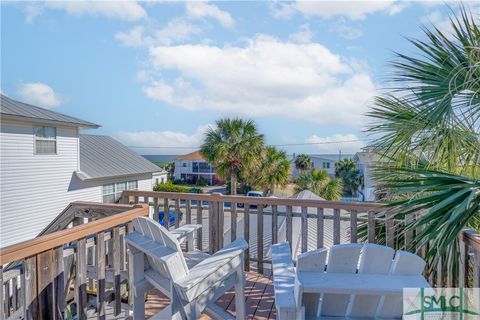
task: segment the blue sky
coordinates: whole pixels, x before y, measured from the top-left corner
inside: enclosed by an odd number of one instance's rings
[[[111,135],[129,146],[144,147],[134,149],[143,154],[174,154],[185,153],[200,145],[205,130],[223,116],[237,116],[254,119],[269,144],[277,145],[330,142],[326,144],[281,147],[291,153],[331,153],[356,151],[369,140],[361,131],[369,121],[363,115],[371,105],[372,98],[388,85],[389,65],[395,51],[414,53],[413,49],[405,39],[423,37],[418,25],[431,23],[448,32],[448,8],[444,2],[366,1],[308,2],[168,2],[54,2],[1,2],[1,91],[8,96],[103,125],[92,133]],[[465,3],[469,7],[478,10],[473,3]],[[450,4],[456,10],[456,2]]]

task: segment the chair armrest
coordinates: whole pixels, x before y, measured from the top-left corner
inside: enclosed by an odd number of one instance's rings
[[[213,254],[213,256],[221,255],[225,255],[227,253],[233,252],[242,251],[246,250],[248,247],[248,243],[243,239],[238,239],[225,246],[220,250]]]
[[[295,281],[295,269],[294,267],[290,248],[287,242],[272,245],[272,266],[274,285],[275,303],[277,311],[277,317],[279,320],[286,319],[295,319],[296,305],[294,293]]]
[[[175,286],[180,292],[185,300],[191,301],[207,290],[211,289],[213,285],[221,281],[225,281],[228,277],[243,267],[243,252],[249,245],[242,239],[238,239],[216,253],[193,267],[188,275],[174,284]]]
[[[180,227],[169,232],[180,242],[183,238],[185,238],[190,234],[196,231],[197,230],[202,228],[202,225],[198,224],[187,224]]]

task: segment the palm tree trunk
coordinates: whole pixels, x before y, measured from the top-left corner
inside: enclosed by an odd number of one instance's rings
[[[236,195],[237,193],[237,179],[236,174],[232,172],[230,175],[230,181],[231,185],[230,192],[231,195]]]

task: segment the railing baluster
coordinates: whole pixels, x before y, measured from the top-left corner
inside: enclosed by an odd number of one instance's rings
[[[236,240],[237,238],[237,211],[236,204],[237,203],[233,202],[231,204],[231,225],[230,230],[231,228],[231,240],[232,242]]]
[[[459,254],[459,278],[458,285],[461,289],[462,288],[466,287],[468,284],[468,245],[464,242],[462,238],[462,234],[460,235],[459,246],[460,247]]]
[[[169,207],[169,200],[168,198],[164,198],[164,215],[163,219],[164,223],[164,226],[168,231],[169,227],[169,214],[170,216]]]
[[[340,209],[334,209],[334,213],[333,230],[333,243],[335,244],[339,244],[340,242]]]
[[[53,249],[37,254],[38,272],[38,294],[39,306],[39,319],[54,319],[54,312],[53,308],[54,304],[54,300],[53,295],[54,295],[52,267],[53,263]]]
[[[436,286],[439,287],[443,287],[443,257],[441,256],[440,255],[437,267],[437,277]]]
[[[180,207],[180,201],[179,199],[175,199],[175,219],[174,217],[175,228],[179,228],[180,224],[180,212],[181,214]]]
[[[308,208],[306,207],[301,207],[301,249],[302,253],[307,251],[308,249],[308,222],[307,218]]]
[[[186,220],[186,224],[191,224],[191,201],[192,200],[186,199],[185,208]]]
[[[87,297],[86,287],[87,283],[86,268],[86,239],[84,238],[77,241],[76,262],[76,275],[75,294],[75,298],[77,305],[77,316],[79,320],[83,320],[87,319],[86,315]]]
[[[223,248],[224,240],[224,205],[223,201],[221,201],[217,203],[218,229],[218,235],[217,233],[218,239],[218,245],[217,250],[219,250]]]
[[[263,274],[263,270],[264,250],[264,239],[263,234],[264,234],[263,230],[264,228],[263,209],[263,205],[259,204],[258,206],[257,204],[257,257],[258,261],[257,266],[258,272],[259,274]]]
[[[475,249],[474,252],[474,256],[473,279],[473,287],[475,288],[479,288],[480,286],[480,251]]]
[[[393,217],[392,217],[388,214],[387,213],[385,217],[386,239],[386,245],[389,247],[394,248],[394,232],[395,234],[394,226],[394,222]]]
[[[5,318],[4,309],[4,296],[3,292],[4,292],[3,288],[4,284],[3,279],[3,267],[4,266],[0,265],[0,285],[1,283],[0,292],[0,319],[4,320],[3,319]]]
[[[113,228],[113,237],[114,267],[114,297],[115,301],[114,308],[114,315],[117,316],[121,313],[121,282],[120,273],[121,267],[120,254],[120,241],[119,226]]]
[[[278,241],[278,209],[277,205],[272,205],[272,244],[276,244]]]
[[[98,232],[96,239],[96,262],[97,280],[97,319],[104,320],[106,319],[106,313],[105,309],[106,305],[105,298],[105,241],[104,232]]]
[[[154,221],[159,222],[159,199],[156,197],[154,197],[154,208],[153,217]]]
[[[290,249],[292,249],[292,207],[291,205],[287,205],[286,210],[286,239],[290,246]]]
[[[1,305],[1,308],[0,319],[4,319],[9,317],[10,315],[10,299],[9,284],[8,282],[4,283],[3,280],[3,268],[2,268],[2,272],[0,292],[0,297],[3,299],[0,301]]]
[[[367,229],[368,235],[368,242],[371,243],[375,243],[375,233],[376,235],[375,228],[375,214],[373,211],[369,211],[368,214],[368,231]]]
[[[197,200],[197,211],[196,215],[197,221],[196,223],[202,225],[203,223],[202,210],[203,212],[202,204],[202,200]],[[197,249],[199,250],[203,250],[202,227],[197,230]]]
[[[405,244],[405,250],[409,251],[410,250],[413,248],[412,239],[413,241],[413,229],[409,228],[407,231],[406,229],[404,234]],[[413,214],[409,214],[405,216],[405,225],[406,227],[410,225],[414,220],[414,216]]]
[[[38,318],[38,311],[37,288],[37,268],[36,257],[35,256],[24,259],[25,286],[23,294],[25,295],[24,302],[25,300],[24,311],[24,318],[28,320],[33,320]]]
[[[63,247],[59,247],[54,249],[54,253],[53,260],[54,258],[53,268],[54,290],[54,296],[55,300],[54,313],[56,319],[64,319],[65,313],[65,294],[64,290],[65,284],[64,272]]]
[[[250,205],[248,203],[244,203],[244,238],[245,240],[249,245],[245,251],[244,259],[245,267],[245,271],[249,271],[250,269],[250,253],[249,255],[250,249],[249,251],[250,242],[249,229],[250,225],[249,220],[250,222],[250,215],[249,210]]]
[[[350,239],[351,243],[357,243],[358,234],[357,230],[358,222],[358,215],[356,210],[350,210]]]
[[[11,281],[12,281],[12,298],[11,305],[13,309],[14,313],[18,308],[18,282],[17,277],[13,277]]]
[[[322,208],[317,208],[317,248],[322,248],[324,244],[324,209]]]

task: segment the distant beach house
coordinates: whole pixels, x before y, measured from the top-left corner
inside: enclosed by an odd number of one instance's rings
[[[192,152],[175,158],[175,171],[174,175],[176,180],[182,180],[190,184],[194,184],[200,179],[205,179],[209,185],[221,184],[224,181],[222,181],[216,177],[215,167],[207,161],[203,157],[199,150]]]
[[[99,128],[97,124],[42,108],[20,102],[1,95],[0,165],[1,187],[1,207],[0,248],[35,237],[46,226],[72,201],[115,202],[124,189],[152,190],[152,184],[158,179],[166,178],[167,173],[152,163],[137,154],[111,137],[105,136],[80,134],[81,130]]]
[[[352,154],[311,154],[309,156],[312,162],[313,168],[320,170],[325,170],[328,174],[331,179],[335,176],[335,164],[341,160],[346,159],[351,159],[355,156]],[[291,163],[292,163],[292,174],[293,178],[296,178],[300,172],[295,167],[295,162],[294,164],[295,159],[293,159]]]
[[[357,164],[361,181],[359,191],[361,197],[360,201],[376,201],[376,186],[373,177],[373,166],[380,161],[380,156],[372,151],[371,148],[365,147],[362,151],[355,154],[354,160]]]

